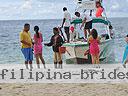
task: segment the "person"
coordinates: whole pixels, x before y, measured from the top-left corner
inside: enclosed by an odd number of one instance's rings
[[[66,34],[67,39],[67,43],[69,43],[70,37],[69,29],[70,27],[71,20],[71,16],[66,7],[63,8],[64,16],[61,28],[65,27],[64,28],[64,30]]]
[[[59,34],[59,29],[56,27],[54,27],[53,30],[54,35],[51,37],[50,43],[43,44],[46,46],[52,46],[54,53],[54,62],[55,68],[62,68],[62,62],[63,64],[62,60],[62,57],[60,52],[59,51],[60,46],[61,47],[64,42],[62,38]],[[57,64],[59,64],[59,67],[57,67]]]
[[[98,18],[102,17],[102,12],[103,14],[104,9],[101,5],[101,3],[97,1],[96,4],[96,9],[97,7],[96,14],[97,19]]]
[[[111,39],[112,38],[114,37],[113,26],[111,25],[109,25],[110,35]]]
[[[85,40],[87,37],[87,32],[88,32],[90,36],[90,29],[92,29],[92,18],[86,14],[84,14],[84,18],[82,22],[82,24],[80,28],[81,30],[84,25],[84,30]]]
[[[90,46],[89,47],[89,51],[91,55],[92,60],[92,64],[99,64],[100,63],[99,60],[100,47],[99,49],[100,38],[98,36],[97,30],[96,29],[92,29],[90,37],[89,36],[88,41]]]
[[[70,41],[74,41],[75,37],[74,26],[72,26],[74,25],[70,26],[70,32],[69,30],[70,34]]]
[[[28,63],[29,63],[31,70],[33,67],[32,66],[33,56],[32,45],[32,41],[31,36],[29,31],[30,29],[30,24],[26,23],[24,26],[24,28],[22,32],[20,32],[20,38],[21,46],[21,50],[23,54],[24,55],[26,68],[29,69],[28,67]]]
[[[126,63],[128,63],[128,34],[125,38],[126,44],[127,42],[125,49],[123,59],[123,61],[122,61],[124,65],[124,67],[126,67]]]
[[[34,36],[34,54],[36,58],[37,67],[40,68],[40,64],[39,60],[41,60],[41,61],[44,66],[45,69],[46,67],[45,66],[45,62],[43,57],[42,56],[42,41],[43,43],[42,33],[39,32],[39,28],[40,27],[36,26],[34,28],[35,33]]]
[[[78,39],[79,39],[79,35],[80,27],[81,24],[74,24],[75,30],[75,34],[76,34],[75,38]],[[78,12],[75,12],[75,18],[73,18],[73,20],[82,19],[81,16],[82,15]]]

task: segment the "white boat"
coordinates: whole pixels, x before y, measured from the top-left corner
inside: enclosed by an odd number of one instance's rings
[[[89,54],[85,56],[84,57],[85,50],[86,52],[89,48],[89,44],[82,39],[79,40],[75,42],[66,43],[62,46],[65,46],[67,51],[65,54],[66,60],[66,64],[90,64],[91,62],[91,58],[90,54]],[[105,18],[93,18],[93,28],[95,28],[97,30],[98,34],[101,38],[100,49],[100,61],[102,61],[108,57],[109,57],[112,51],[111,48],[112,50],[111,46],[113,41],[110,35],[110,31],[111,31],[109,28],[109,26],[112,24]],[[73,21],[75,23],[82,23],[82,20],[78,19]],[[81,1],[80,5],[82,2],[82,0],[78,0],[79,2]],[[92,9],[88,7],[89,10]]]

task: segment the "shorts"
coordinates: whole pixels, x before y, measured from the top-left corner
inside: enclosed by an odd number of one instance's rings
[[[90,22],[86,22],[84,29],[92,29],[92,21],[88,21]]]
[[[58,52],[54,52],[54,62],[58,63],[62,61],[62,57],[60,53]]]
[[[33,55],[32,48],[22,48],[21,50],[24,56],[26,62],[27,61],[32,61],[33,59]]]

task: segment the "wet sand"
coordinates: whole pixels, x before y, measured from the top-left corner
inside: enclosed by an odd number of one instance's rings
[[[0,84],[0,96],[128,96],[128,85],[126,84]]]

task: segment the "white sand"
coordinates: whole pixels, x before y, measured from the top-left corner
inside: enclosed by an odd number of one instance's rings
[[[128,96],[128,85],[126,84],[0,84],[0,96]]]
[[[128,96],[128,84],[126,83],[122,84],[0,84],[0,96]],[[110,65],[109,67],[111,67]]]

